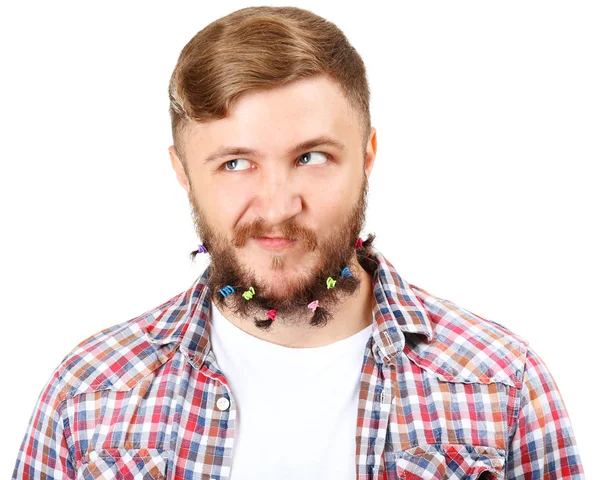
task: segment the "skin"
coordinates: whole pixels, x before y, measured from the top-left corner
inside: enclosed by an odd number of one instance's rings
[[[363,225],[364,213],[367,182],[373,167],[377,148],[376,130],[372,126],[367,144],[363,145],[363,128],[359,115],[352,107],[337,84],[326,76],[315,76],[283,86],[246,92],[233,101],[227,118],[186,125],[181,137],[183,150],[181,159],[174,146],[169,147],[171,163],[180,184],[187,192],[199,236],[210,251],[213,263],[231,271],[243,286],[254,285],[258,292],[250,303],[236,293],[216,304],[224,317],[241,329],[254,336],[279,345],[300,348],[324,346],[351,336],[371,324],[374,303],[371,275],[359,264],[352,246]],[[344,261],[357,281],[355,287],[326,289],[316,275],[335,264],[334,259]],[[249,306],[256,310],[258,305],[275,304],[278,308],[277,318],[266,331],[257,327],[250,316],[241,312],[239,306]],[[331,314],[325,326],[309,325],[313,315],[301,294],[306,291],[319,293],[320,304]],[[265,249],[254,240],[262,236],[274,236],[297,239],[292,246],[277,252]],[[324,144],[291,153],[291,148],[304,141],[324,136],[332,138],[343,144],[342,149]],[[257,152],[225,156],[206,163],[204,159],[223,146],[246,147]],[[219,283],[213,289],[213,300],[217,301]],[[267,310],[261,309],[263,320]]]

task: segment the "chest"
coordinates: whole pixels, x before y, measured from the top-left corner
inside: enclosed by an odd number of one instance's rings
[[[229,479],[234,477],[236,447],[246,445],[248,455],[267,463],[274,448],[287,466],[314,463],[331,442],[341,447],[325,456],[329,463],[346,472],[353,462],[359,479],[480,478],[502,469],[512,392],[502,384],[461,383],[444,381],[404,358],[393,367],[384,368],[366,355],[354,379],[340,382],[334,390],[321,383],[265,381],[263,391],[255,393],[233,385],[225,375],[207,367],[196,369],[182,356],[178,355],[130,390],[122,392],[106,390],[78,396],[69,404],[74,457],[81,478],[98,478],[98,472],[113,472],[116,479],[125,471],[147,478],[166,478]],[[311,440],[319,447],[300,456],[294,456],[295,440],[304,443]],[[301,432],[296,439],[291,439],[293,431]]]

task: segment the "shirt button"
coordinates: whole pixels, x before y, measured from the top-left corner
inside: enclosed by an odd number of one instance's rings
[[[217,408],[222,411],[226,410],[229,408],[230,404],[229,400],[225,397],[220,397],[217,401]]]

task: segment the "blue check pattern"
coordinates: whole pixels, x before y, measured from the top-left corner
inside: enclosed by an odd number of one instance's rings
[[[375,247],[369,247],[375,298],[373,332],[365,348],[361,374],[356,439],[356,478],[362,480],[456,479],[493,478],[516,479],[583,479],[583,470],[569,418],[558,389],[546,366],[525,340],[498,323],[483,318],[403,280],[391,264]],[[205,271],[187,290],[139,316],[98,333],[83,341],[61,362],[42,391],[25,434],[13,473],[13,479],[50,479],[137,478],[227,480],[230,476],[238,410],[226,379],[218,365],[209,341],[211,297]]]

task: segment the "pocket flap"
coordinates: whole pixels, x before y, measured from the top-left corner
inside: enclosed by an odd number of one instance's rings
[[[414,447],[397,453],[395,458],[397,474],[401,480],[467,480],[501,478],[505,460],[505,450],[490,447],[452,444],[432,444],[423,446]]]
[[[105,449],[90,452],[78,471],[78,479],[89,480],[93,479],[138,480],[147,480],[151,479],[162,480],[166,478],[167,470],[168,452],[155,449]]]

